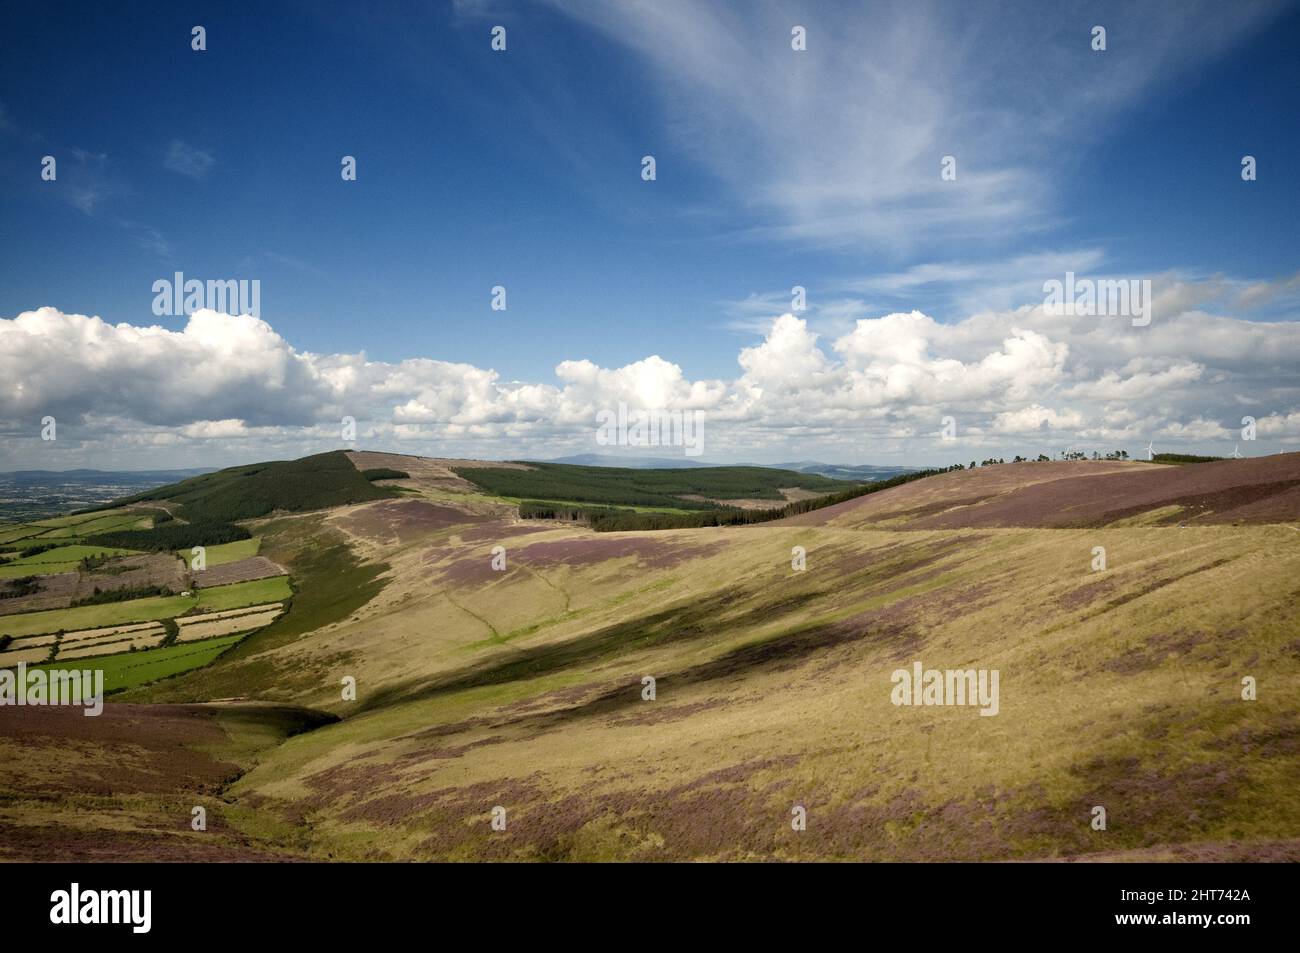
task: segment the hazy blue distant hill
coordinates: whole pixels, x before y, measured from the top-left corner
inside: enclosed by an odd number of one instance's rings
[[[908,473],[917,472],[918,468],[898,466],[856,465],[834,465],[811,461],[772,464],[775,468],[794,470],[800,472],[821,475],[834,479],[863,481],[870,482],[888,479]]]
[[[759,463],[719,463],[682,458],[638,457],[590,453],[559,458],[544,462],[586,466],[638,469],[667,469],[730,466],[761,467],[796,471],[840,480],[874,482],[917,471],[918,468],[898,466],[854,465],[837,465],[811,461],[769,464]]]
[[[616,467],[634,469],[669,469],[712,467],[720,465],[681,457],[660,458],[652,457],[639,457],[588,453],[558,458],[542,462],[584,466],[607,467]]]

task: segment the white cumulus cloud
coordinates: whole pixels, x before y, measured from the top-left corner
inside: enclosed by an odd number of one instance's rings
[[[823,342],[803,318],[788,313],[771,319],[760,342],[739,349],[735,377],[691,380],[673,360],[655,354],[619,367],[604,367],[581,357],[559,362],[549,380],[506,380],[494,369],[421,356],[395,362],[372,361],[363,353],[320,354],[298,350],[263,319],[198,310],[181,330],[117,323],[46,307],[0,320],[0,426],[6,434],[2,463],[51,466],[51,453],[69,465],[146,466],[289,456],[340,446],[340,421],[356,418],[359,444],[443,455],[543,458],[593,450],[597,412],[619,407],[705,412],[708,457],[731,460],[804,457],[943,463],[967,454],[938,439],[942,417],[957,419],[959,439],[1002,455],[1035,454],[1062,441],[1084,448],[1133,449],[1151,438],[1166,449],[1222,450],[1246,414],[1259,418],[1259,435],[1280,446],[1300,442],[1300,397],[1291,371],[1300,355],[1300,324],[1252,322],[1191,310],[1138,329],[1122,318],[1055,318],[1036,305],[974,315],[946,324],[916,310],[859,318],[847,332]],[[38,438],[46,415],[59,421],[59,440],[50,445]]]

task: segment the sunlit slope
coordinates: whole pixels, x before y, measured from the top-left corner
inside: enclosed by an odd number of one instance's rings
[[[291,701],[342,711],[346,706],[339,688],[344,675],[357,679],[371,700],[402,690],[410,682],[460,667],[469,652],[479,657],[516,652],[515,642],[546,628],[553,638],[624,620],[638,598],[662,599],[664,589],[678,599],[695,590],[692,567],[670,574],[653,571],[724,552],[742,538],[727,536],[675,545],[678,534],[595,534],[567,523],[518,520],[516,507],[477,491],[448,483],[442,461],[391,454],[353,453],[346,456],[353,464],[408,473],[410,478],[382,482],[402,487],[403,496],[301,516],[287,515],[246,524],[263,539],[263,552],[293,573],[295,598],[286,616],[248,640],[208,669],[131,695],[133,700],[198,701],[213,697],[246,697]],[[501,547],[505,572],[493,568],[496,547]],[[311,603],[331,602],[318,614]],[[354,591],[351,579],[365,579]]]
[[[169,701],[241,696],[321,707],[345,719],[265,751],[255,769],[229,789],[231,823],[253,844],[325,857],[1005,859],[1039,857],[1300,857],[1300,715],[1300,646],[1295,629],[1300,582],[1300,533],[1291,525],[1121,525],[1098,528],[911,529],[909,524],[765,525],[662,532],[597,534],[575,526],[514,519],[511,508],[433,482],[401,497],[257,523],[266,553],[290,568],[299,589],[290,613],[205,671],[155,686],[145,696]],[[890,674],[918,663],[933,669],[996,669],[1000,674],[999,714],[983,718],[975,707],[895,707]],[[902,491],[950,480],[957,499],[975,498],[1020,470],[1060,480],[1159,479],[1171,469],[1140,464],[1003,466],[924,479]],[[492,808],[506,808],[507,831],[491,830]],[[791,830],[793,807],[807,809],[807,830]],[[1258,681],[1258,700],[1241,699],[1244,676]],[[1090,827],[1096,806],[1107,809],[1107,830]],[[655,678],[656,699],[643,701],[644,677]],[[793,548],[805,550],[806,570],[791,567]],[[356,700],[343,698],[343,679],[356,679]]]
[[[1300,655],[1295,636],[1300,541],[1289,527],[889,533],[818,528],[760,527],[674,534],[637,554],[530,568],[526,545],[504,577],[460,577],[421,611],[339,628],[333,651],[351,643],[355,653],[330,673],[358,672],[358,701],[329,706],[348,720],[284,744],[232,791],[267,812],[311,816],[312,849],[341,857],[817,857],[890,859],[1035,857],[1198,844],[1203,851],[1232,851],[1236,842],[1280,842],[1300,833],[1297,756]],[[990,718],[969,707],[894,707],[890,673],[918,661],[927,667],[998,669],[1001,712]],[[508,832],[492,832],[488,814],[495,805],[508,808]],[[796,804],[809,810],[808,830],[792,832],[789,813]],[[790,570],[790,547],[807,547],[808,570]],[[1241,678],[1258,678],[1259,700],[1241,700]],[[1092,807],[1107,807],[1108,831],[1091,830]],[[1090,571],[1096,546],[1107,548],[1108,570]],[[641,698],[646,675],[657,679],[655,701]],[[678,561],[672,553],[722,546]]]

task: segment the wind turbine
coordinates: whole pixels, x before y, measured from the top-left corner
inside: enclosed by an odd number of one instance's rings
[[[1234,451],[1229,455],[1235,459],[1240,459],[1244,456],[1239,452],[1239,443],[1234,446]]]
[[[1148,448],[1147,447],[1148,455],[1148,462],[1153,461],[1154,457],[1153,446],[1153,442],[1149,441]]]

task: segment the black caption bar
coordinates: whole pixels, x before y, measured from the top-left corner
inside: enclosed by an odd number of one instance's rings
[[[656,930],[687,917],[699,923],[701,935],[737,936],[766,931],[774,918],[794,927],[851,929],[857,934],[976,929],[984,939],[1070,937],[1168,936],[1176,943],[1230,943],[1242,938],[1262,939],[1294,929],[1294,865],[1022,864],[984,865],[653,865],[569,866],[394,864],[192,865],[52,865],[0,866],[10,936],[112,937],[129,944],[230,934],[328,941],[374,938],[376,928],[481,927],[495,939],[505,930],[589,933],[594,928]]]

